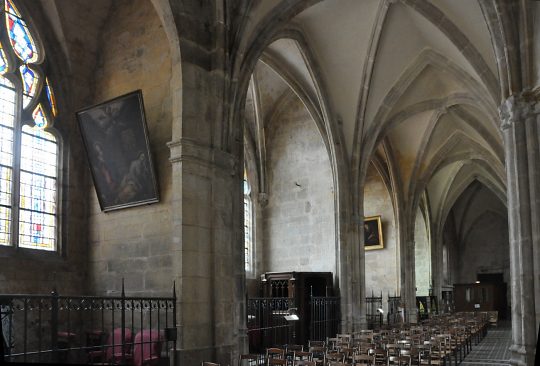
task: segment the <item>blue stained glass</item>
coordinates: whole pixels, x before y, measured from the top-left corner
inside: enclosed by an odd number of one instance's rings
[[[3,49],[1,43],[0,45],[0,75],[4,74],[7,71],[8,67],[8,63]]]
[[[5,4],[6,16],[6,23],[10,42],[16,55],[23,61],[26,63],[35,63],[38,59],[37,48],[30,33],[25,21],[21,19],[20,14],[11,0],[6,0]]]
[[[38,128],[44,128],[48,125],[46,117],[41,104],[38,104],[38,105],[34,110],[32,114],[35,124]]]
[[[21,65],[20,70],[23,82],[23,107],[27,106],[36,94],[38,83],[39,76],[36,71],[26,65]]]
[[[46,94],[50,104],[51,110],[53,116],[56,117],[57,114],[56,101],[52,87],[50,86],[48,78],[44,79],[46,80],[45,86]]]

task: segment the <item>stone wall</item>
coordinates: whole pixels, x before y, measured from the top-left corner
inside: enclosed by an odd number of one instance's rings
[[[386,298],[388,293],[392,296],[399,293],[400,284],[399,281],[399,251],[396,240],[396,231],[393,207],[389,193],[376,169],[370,165],[364,189],[364,216],[381,216],[383,236],[384,248],[379,250],[371,250],[365,252],[365,275],[366,293],[368,297],[373,292],[376,296],[383,292],[383,298]],[[384,300],[382,305],[386,306],[386,300]]]
[[[118,291],[123,276],[126,282],[126,291],[131,294],[138,293],[146,295],[171,293],[173,278],[171,271],[173,264],[171,236],[171,178],[172,170],[168,160],[169,150],[165,144],[171,140],[172,117],[170,91],[171,64],[167,39],[150,1],[139,0],[116,2],[102,33],[95,83],[96,90],[94,102],[98,103],[138,89],[142,89],[151,150],[159,186],[160,202],[156,204],[141,206],[104,213],[100,210],[95,190],[92,185],[89,193],[90,207],[89,262],[91,287],[98,293],[107,293]]]
[[[331,167],[327,151],[316,125],[300,102],[296,100],[287,108],[288,113],[276,118],[268,128],[269,134],[267,148],[268,155],[269,191],[268,204],[264,211],[263,271],[329,271],[336,274],[336,256],[334,206],[334,192]]]

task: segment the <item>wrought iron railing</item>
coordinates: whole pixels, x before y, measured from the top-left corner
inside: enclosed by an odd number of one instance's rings
[[[289,309],[294,307],[294,303],[293,299],[284,297],[274,298],[249,298],[247,304],[247,324],[250,353],[263,353],[266,348],[278,345],[282,345],[294,343],[295,323],[285,320],[285,315],[289,315]]]
[[[374,296],[372,291],[372,297],[366,297],[366,318],[367,324],[369,329],[374,329],[382,326],[383,320],[383,314],[377,309],[382,309],[382,291],[380,296]]]
[[[249,345],[250,353],[264,353],[266,348],[301,343],[308,340],[324,340],[328,337],[333,337],[339,332],[340,318],[340,297],[311,297],[306,309],[296,309],[293,299],[285,297],[278,298],[250,298],[247,302],[247,318]],[[288,320],[284,317],[293,314],[298,315],[297,320]],[[300,334],[305,334],[305,338],[301,338]]]
[[[2,322],[1,333],[5,347],[4,361],[9,362],[41,362],[64,363],[103,363],[116,364],[129,363],[138,364],[149,358],[161,358],[166,359],[173,356],[176,348],[176,296],[173,288],[173,297],[127,297],[122,285],[121,295],[116,297],[110,296],[101,297],[93,296],[61,296],[55,290],[49,295],[12,295],[0,294],[0,305]]]
[[[404,321],[403,317],[404,317],[403,311],[401,305],[401,297],[396,295],[392,296],[391,297],[388,293],[387,322],[388,325],[392,325],[400,323]]]
[[[311,297],[310,305],[311,309],[310,316],[310,340],[314,340],[321,341],[326,340],[327,337],[333,337],[339,332],[340,316],[340,297]]]

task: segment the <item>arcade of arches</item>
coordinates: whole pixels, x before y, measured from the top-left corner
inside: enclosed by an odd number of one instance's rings
[[[15,0],[16,5],[38,37],[47,60],[47,75],[56,91],[60,142],[57,251],[0,247],[0,292],[5,293],[46,293],[55,285],[65,294],[104,294],[118,292],[123,278],[129,295],[168,294],[174,280],[178,296],[178,361],[192,366],[204,359],[230,364],[246,347],[246,296],[257,296],[260,275],[266,272],[295,271],[332,272],[341,301],[342,331],[354,331],[365,326],[367,293],[399,294],[414,320],[415,296],[441,296],[456,284],[498,275],[507,285],[507,317],[512,323],[512,361],[519,365],[533,365],[540,311],[540,2],[528,0],[95,0]],[[160,202],[104,213],[100,208],[75,115],[77,111],[138,89],[142,90],[150,143],[159,189]],[[384,249],[364,251],[363,217],[381,216]],[[244,248],[244,202],[249,202],[249,249]]]

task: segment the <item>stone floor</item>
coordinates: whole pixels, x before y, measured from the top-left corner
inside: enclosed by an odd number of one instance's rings
[[[474,346],[471,351],[460,365],[467,366],[479,366],[490,365],[488,366],[510,365],[510,353],[509,348],[511,344],[511,325],[509,321],[508,323],[500,323],[499,326],[490,328],[486,336],[478,345]]]

